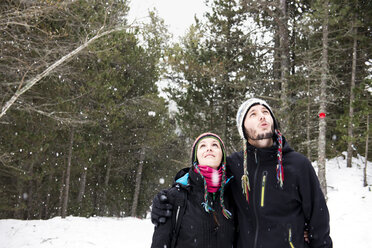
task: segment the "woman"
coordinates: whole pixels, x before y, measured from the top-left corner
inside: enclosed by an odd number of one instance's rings
[[[207,247],[222,248],[233,247],[235,230],[230,205],[231,199],[229,199],[230,193],[225,194],[229,189],[229,179],[226,178],[226,157],[224,144],[218,135],[211,133],[204,133],[197,138],[192,147],[191,160],[192,164],[191,167],[181,170],[176,176],[176,181],[167,194],[169,202],[173,205],[172,218],[164,224],[156,225],[151,248],[178,247],[176,248],[191,247],[209,248]]]

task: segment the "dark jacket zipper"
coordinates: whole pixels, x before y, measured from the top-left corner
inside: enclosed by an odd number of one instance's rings
[[[257,193],[254,193],[253,196],[253,208],[255,216],[256,223],[256,227],[255,236],[254,244],[253,248],[256,248],[257,246],[258,237],[259,229],[259,222],[257,210],[256,201],[256,197]],[[259,167],[259,162],[257,156],[257,149],[255,149],[254,152],[256,167],[255,171],[254,178],[253,186],[255,187],[256,185],[258,173]]]

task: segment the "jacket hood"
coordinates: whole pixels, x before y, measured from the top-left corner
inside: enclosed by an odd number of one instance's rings
[[[188,167],[181,169],[176,175],[174,179],[174,183],[178,182],[176,181],[183,177],[189,172],[190,168],[191,167]]]

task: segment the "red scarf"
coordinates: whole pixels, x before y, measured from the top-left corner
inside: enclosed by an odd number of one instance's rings
[[[218,191],[221,185],[222,171],[221,166],[219,169],[215,169],[208,166],[200,165],[198,165],[199,168],[201,173],[205,179],[207,184],[207,191],[211,193],[214,193]],[[197,173],[196,169],[193,170]]]

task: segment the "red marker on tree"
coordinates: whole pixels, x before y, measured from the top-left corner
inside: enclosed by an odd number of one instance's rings
[[[319,113],[319,118],[323,119],[324,117],[325,119],[326,114],[324,112],[320,112],[322,113]]]

